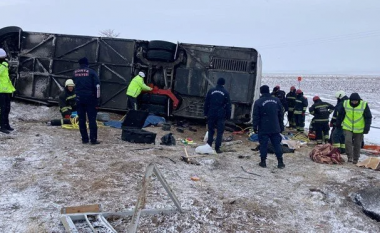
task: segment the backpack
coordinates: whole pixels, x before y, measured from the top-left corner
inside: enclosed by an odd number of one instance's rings
[[[172,145],[176,145],[176,141],[173,135],[171,134],[173,133],[170,133],[165,135],[161,138],[161,142],[160,145],[165,145],[169,146]]]

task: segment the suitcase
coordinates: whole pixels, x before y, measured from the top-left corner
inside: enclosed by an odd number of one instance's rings
[[[124,120],[122,124],[122,131],[121,140],[126,141],[134,143],[138,143],[155,144],[155,142],[156,134],[142,129],[143,126],[147,117],[148,117],[149,113],[147,112],[133,110],[129,110],[129,111]]]

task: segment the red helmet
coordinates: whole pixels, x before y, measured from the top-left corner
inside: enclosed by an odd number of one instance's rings
[[[300,94],[303,93],[301,89],[298,89],[296,92],[296,94]]]
[[[321,99],[320,98],[319,96],[318,96],[314,96],[313,99],[314,102]]]
[[[291,86],[290,89],[290,91],[292,91],[296,89],[295,86]]]

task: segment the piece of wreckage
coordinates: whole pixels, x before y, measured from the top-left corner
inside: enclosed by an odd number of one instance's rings
[[[152,92],[142,94],[139,98],[141,109],[157,115],[202,119],[204,100],[208,90],[214,87],[218,78],[223,77],[226,81],[225,88],[229,91],[232,104],[232,114],[231,119],[243,119],[247,122],[251,121],[252,104],[259,96],[259,89],[261,82],[261,56],[254,48],[245,48],[181,43],[173,43],[165,41],[150,41],[127,39],[31,32],[27,32],[18,27],[11,26],[0,29],[0,45],[9,54],[10,72],[11,78],[16,88],[15,98],[47,104],[57,104],[59,94],[64,88],[64,84],[67,79],[72,78],[73,71],[78,67],[77,61],[85,56],[89,59],[90,67],[98,73],[101,81],[101,104],[100,109],[122,111],[127,110],[126,90],[132,78],[140,71],[146,72],[146,83],[156,87]]]

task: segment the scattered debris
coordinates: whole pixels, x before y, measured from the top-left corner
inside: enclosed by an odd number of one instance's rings
[[[184,133],[184,129],[182,128],[176,128],[176,130],[177,132]]]
[[[261,175],[254,173],[246,171],[243,166],[241,166],[242,170],[247,173],[250,174],[258,176],[262,176]]]
[[[365,189],[360,191],[355,195],[354,200],[358,205],[362,206],[363,210],[364,213],[371,218],[377,220],[375,221],[380,221],[380,191],[379,193],[380,187],[369,187]]]
[[[369,157],[362,161],[357,164],[358,167],[362,167],[369,168],[375,170],[380,170],[380,158]]]
[[[196,181],[200,181],[200,178],[196,176],[194,176],[190,178],[192,179],[190,180]]]
[[[166,156],[159,156],[157,157],[169,159],[171,161],[175,164],[177,164],[175,163],[177,162],[172,159]]]

